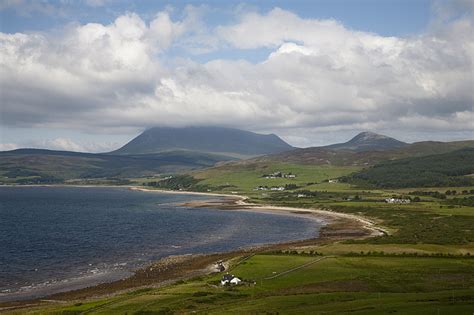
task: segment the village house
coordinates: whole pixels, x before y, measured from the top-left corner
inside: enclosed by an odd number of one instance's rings
[[[285,190],[285,187],[279,186],[281,187],[271,187],[270,190],[273,191],[281,191]]]
[[[223,285],[223,286],[227,284],[236,285],[240,284],[240,283],[242,280],[237,277],[233,276],[235,275],[226,274],[222,277],[221,281],[221,285]]]
[[[265,179],[270,179],[279,178],[283,177],[282,172],[278,171],[276,172],[275,172],[271,174],[265,174],[261,177],[267,178]]]
[[[284,178],[289,178],[293,179],[296,178],[296,175],[291,173],[285,174],[283,172],[279,171],[269,174],[265,174],[261,176],[267,179]]]

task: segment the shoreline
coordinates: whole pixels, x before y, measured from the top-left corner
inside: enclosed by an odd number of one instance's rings
[[[284,241],[280,243],[264,244],[245,247],[229,252],[223,252],[207,254],[193,254],[173,256],[168,256],[153,263],[147,267],[136,270],[133,275],[119,280],[100,284],[79,289],[66,290],[60,293],[48,294],[40,298],[28,299],[21,299],[16,301],[0,302],[0,311],[3,311],[32,306],[37,306],[54,301],[62,303],[70,301],[94,298],[115,295],[124,292],[145,287],[159,287],[197,276],[204,276],[217,272],[214,265],[216,261],[221,260],[228,261],[247,254],[253,254],[264,251],[293,247],[313,245],[340,240],[348,239],[373,237],[388,233],[383,228],[377,227],[375,223],[364,217],[319,209],[286,207],[252,204],[245,201],[248,197],[236,194],[222,194],[207,192],[173,191],[169,190],[149,189],[138,186],[124,185],[1,185],[3,186],[28,187],[54,187],[125,188],[129,190],[169,194],[197,195],[222,198],[218,199],[190,201],[177,205],[196,208],[211,208],[226,211],[246,211],[280,215],[296,215],[301,216],[324,223],[319,232],[317,237],[304,240]],[[167,265],[165,268],[157,267],[163,264]]]
[[[181,194],[211,196],[230,198],[234,199],[233,204],[221,202],[209,202],[205,200],[201,201],[193,201],[183,204],[183,205],[196,208],[207,207],[225,210],[236,210],[251,211],[263,213],[297,214],[301,214],[318,215],[325,218],[338,219],[342,218],[357,221],[363,224],[367,228],[373,231],[375,236],[387,235],[390,234],[387,230],[379,226],[371,220],[362,216],[337,212],[315,208],[306,208],[288,207],[276,206],[268,204],[255,204],[246,202],[248,197],[236,194],[224,194],[200,192],[177,191],[154,189],[150,189],[134,186],[129,186],[131,187],[128,189],[146,192],[151,192],[175,194]]]
[[[223,194],[208,192],[200,192],[186,191],[182,190],[182,191],[171,190],[153,189],[145,188],[138,186],[122,186],[134,191],[151,192],[162,193],[171,194],[192,195],[210,196],[217,197],[222,197],[238,199],[243,200],[248,199],[248,197],[236,194]]]

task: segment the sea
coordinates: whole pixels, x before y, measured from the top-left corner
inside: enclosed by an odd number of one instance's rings
[[[211,196],[161,193],[131,190],[127,188],[102,187],[11,187],[0,187],[0,302],[41,297],[50,294],[116,280],[130,276],[134,271],[166,256],[186,254],[230,251],[254,245],[283,242],[317,237],[320,229],[324,222],[299,216],[242,211],[225,211],[217,209],[184,207],[179,204],[193,200],[217,199]]]

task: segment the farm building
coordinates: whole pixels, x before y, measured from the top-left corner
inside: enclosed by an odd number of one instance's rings
[[[242,280],[237,277],[233,276],[235,275],[226,274],[222,277],[221,281],[221,285],[231,284],[236,285],[238,285]]]

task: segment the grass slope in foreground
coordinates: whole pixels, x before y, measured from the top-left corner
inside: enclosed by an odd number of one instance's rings
[[[357,257],[328,255],[315,257],[298,254],[259,254],[235,266],[232,272],[245,280],[249,280],[249,284],[232,287],[222,287],[218,285],[220,275],[194,279],[160,289],[143,289],[110,298],[67,306],[58,306],[29,312],[73,314],[85,313],[104,314],[185,314],[193,312],[199,314],[247,313],[288,314],[380,314],[384,313],[419,314],[471,314],[474,304],[474,260],[466,258],[399,257]],[[284,273],[293,269],[297,269],[292,272]]]

